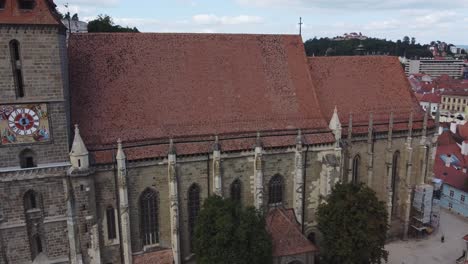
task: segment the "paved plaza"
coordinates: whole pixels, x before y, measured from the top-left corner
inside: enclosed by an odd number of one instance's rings
[[[389,252],[389,258],[388,263],[393,264],[452,264],[456,263],[456,259],[461,256],[465,247],[462,237],[468,233],[468,219],[449,212],[445,210],[441,210],[440,229],[434,234],[424,239],[404,241],[397,241],[389,243],[386,248]],[[445,242],[441,244],[441,238],[442,234],[445,235]]]

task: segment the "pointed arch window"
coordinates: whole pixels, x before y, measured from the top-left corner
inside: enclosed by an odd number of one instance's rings
[[[352,183],[357,184],[359,180],[360,166],[360,156],[358,155],[356,155],[353,160],[352,171]]]
[[[107,235],[109,240],[116,239],[116,227],[115,214],[115,210],[112,206],[108,206],[106,209]]]
[[[158,218],[159,200],[158,193],[154,190],[148,188],[142,193],[140,197],[141,227],[141,232],[143,243],[143,245],[150,245],[159,243],[159,225]]]
[[[26,192],[23,198],[24,202],[24,206],[25,210],[40,209],[39,202],[40,204],[40,198],[38,194],[34,191],[32,190],[30,190]]]
[[[189,230],[190,248],[193,249],[193,237],[195,229],[196,221],[200,208],[200,187],[196,184],[192,184],[189,189],[188,192],[188,204]]]
[[[399,168],[399,158],[400,154],[399,151],[396,151],[393,156],[392,163],[392,176],[391,180],[392,200],[392,214],[396,214],[397,210],[396,211],[397,206],[398,194],[398,188]]]
[[[272,205],[278,205],[282,203],[283,201],[284,181],[282,176],[278,174],[276,174],[270,179],[269,184],[269,204]]]
[[[25,96],[24,89],[23,77],[22,66],[21,56],[20,49],[20,43],[16,40],[11,40],[9,44],[10,48],[10,52],[12,68],[13,72],[14,81],[16,89],[16,96],[20,98]]]
[[[231,199],[238,202],[241,202],[241,181],[238,179],[237,179],[233,181],[230,188],[230,194]]]

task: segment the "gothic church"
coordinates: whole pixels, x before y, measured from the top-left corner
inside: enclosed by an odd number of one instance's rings
[[[0,263],[137,263],[194,263],[191,240],[197,216],[204,198],[215,194],[239,200],[244,205],[252,205],[265,212],[278,207],[291,210],[304,237],[319,244],[315,213],[318,205],[338,181],[363,182],[375,190],[379,198],[387,204],[391,227],[390,235],[402,238],[407,236],[410,217],[411,192],[415,185],[431,181],[437,122],[424,114],[413,95],[398,58],[383,56],[327,57],[306,57],[302,39],[299,35],[195,34],[124,33],[71,34],[66,44],[66,31],[59,18],[52,0],[0,0]],[[312,263],[303,256],[294,254],[279,259],[277,263]]]

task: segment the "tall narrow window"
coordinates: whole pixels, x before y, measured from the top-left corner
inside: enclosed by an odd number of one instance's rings
[[[116,228],[115,215],[115,211],[113,207],[112,206],[108,206],[106,210],[107,226],[107,232],[108,238],[109,240],[116,239]]]
[[[35,191],[31,190],[30,190],[26,192],[23,198],[24,200],[24,204],[25,210],[38,209],[39,207],[39,199],[38,195]]]
[[[277,174],[270,179],[269,184],[269,204],[272,205],[278,205],[282,203],[283,201],[283,195],[284,183],[283,178],[281,175]]]
[[[31,248],[31,252],[33,260],[41,253],[43,252],[41,237],[37,234],[32,237],[30,242]]]
[[[231,185],[230,192],[232,201],[233,200],[239,202],[241,202],[241,183],[239,179],[236,179]]]
[[[192,184],[189,189],[188,192],[188,203],[189,231],[190,247],[193,252],[193,237],[195,229],[196,221],[200,208],[200,187],[196,184]]]
[[[394,216],[397,212],[398,192],[398,187],[399,167],[399,158],[400,152],[396,151],[393,156],[392,165],[392,176],[391,180],[392,200],[392,213]]]
[[[141,225],[141,230],[143,245],[150,245],[159,243],[159,234],[158,211],[158,203],[159,201],[157,192],[153,190],[148,188],[142,194],[140,198]]]
[[[5,2],[7,1],[3,0],[0,0],[0,9],[4,9],[5,7]]]
[[[20,45],[18,41],[17,40],[13,40],[11,41],[10,42],[10,52],[13,74],[17,97],[24,97],[24,86],[23,81],[22,66],[20,52]]]
[[[352,175],[352,183],[358,183],[359,177],[360,158],[360,156],[358,155],[356,155],[353,160]]]

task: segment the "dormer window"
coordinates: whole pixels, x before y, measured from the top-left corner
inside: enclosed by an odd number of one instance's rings
[[[35,1],[33,0],[18,0],[18,3],[19,9],[24,10],[31,10],[33,9],[35,5]]]

